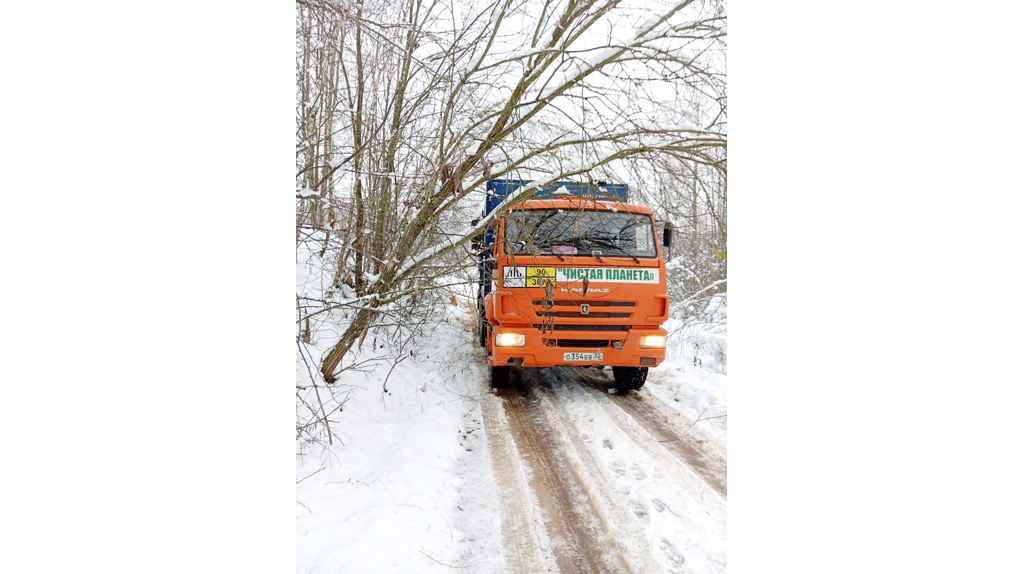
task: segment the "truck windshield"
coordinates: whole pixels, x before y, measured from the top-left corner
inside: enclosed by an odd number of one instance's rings
[[[506,231],[507,249],[511,253],[528,253],[534,251],[527,246],[531,242],[542,254],[567,255],[622,256],[637,258],[651,258],[657,256],[652,218],[648,215],[625,212],[552,209],[511,211],[506,218]]]

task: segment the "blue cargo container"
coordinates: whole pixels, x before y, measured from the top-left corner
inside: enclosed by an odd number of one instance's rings
[[[590,183],[559,181],[541,189],[531,199],[550,199],[558,197],[554,192],[564,186],[571,196],[594,197],[599,200],[604,201],[628,202],[629,189],[627,184]],[[486,182],[487,194],[483,216],[491,213],[506,197],[522,186],[531,182],[533,180],[519,180],[493,179]]]

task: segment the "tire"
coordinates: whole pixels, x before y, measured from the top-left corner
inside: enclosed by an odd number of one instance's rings
[[[648,367],[617,367],[613,366],[612,369],[616,387],[622,390],[633,390],[640,389],[644,384],[646,380],[648,372]]]
[[[511,366],[496,366],[488,365],[488,371],[490,386],[493,388],[500,388],[508,386]]]

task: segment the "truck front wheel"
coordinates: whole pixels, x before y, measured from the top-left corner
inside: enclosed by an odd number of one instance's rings
[[[493,388],[499,388],[507,386],[509,379],[511,366],[498,366],[488,365],[488,371],[490,386]]]
[[[612,366],[613,374],[617,388],[624,390],[631,390],[640,389],[644,384],[646,380],[648,372],[648,367],[620,367]]]

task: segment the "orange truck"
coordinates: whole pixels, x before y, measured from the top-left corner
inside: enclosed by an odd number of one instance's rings
[[[492,387],[505,386],[512,367],[589,366],[611,366],[617,388],[638,390],[646,380],[648,369],[664,361],[667,332],[661,325],[668,319],[669,299],[666,290],[666,268],[660,247],[671,243],[671,229],[666,229],[659,243],[656,223],[649,208],[628,203],[628,187],[624,184],[556,182],[537,191],[531,199],[515,204],[515,197],[533,187],[528,180],[488,180],[484,218],[507,202],[514,206],[488,224],[486,233],[476,237],[475,246],[479,253],[478,342],[488,350],[489,379]]]

